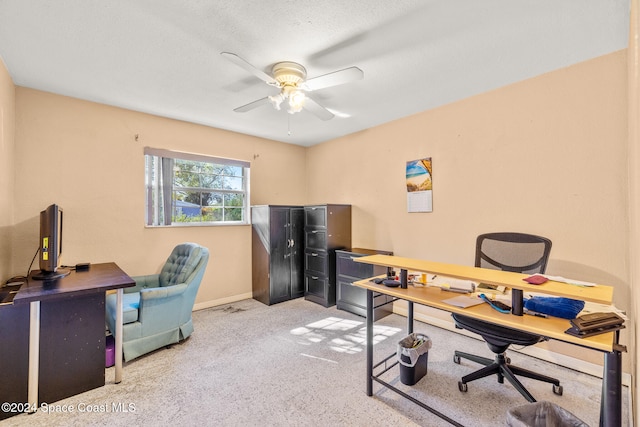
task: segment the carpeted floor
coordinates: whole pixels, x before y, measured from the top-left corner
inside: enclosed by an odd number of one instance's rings
[[[85,426],[89,425],[130,426],[206,425],[213,426],[444,426],[449,424],[402,397],[374,383],[374,397],[367,397],[365,391],[365,318],[334,308],[328,308],[300,299],[270,306],[248,300],[193,313],[195,331],[191,338],[168,349],[162,349],[125,364],[123,383],[113,384],[114,368],[106,369],[106,386],[54,403],[49,409],[67,412],[49,413],[42,409],[34,414],[24,414],[0,422],[0,426]],[[457,382],[461,376],[479,368],[477,364],[463,360],[459,366],[452,361],[454,348],[491,357],[491,353],[483,342],[418,322],[414,330],[429,335],[433,344],[428,356],[428,374],[413,387],[400,383],[398,366],[384,374],[384,379],[467,426],[486,426],[505,425],[509,408],[528,403],[509,383],[498,384],[495,377],[470,382],[467,393],[459,392]],[[601,386],[601,380],[511,351],[512,363],[558,377],[564,389],[563,397],[553,394],[551,385],[522,378],[523,383],[539,401],[549,401],[568,410],[591,426],[598,426]],[[405,336],[406,318],[392,314],[376,323],[375,360],[396,352],[398,341]],[[628,392],[623,388],[623,425],[628,425]]]

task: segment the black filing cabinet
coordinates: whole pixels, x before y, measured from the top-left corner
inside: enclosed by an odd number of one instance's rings
[[[304,243],[303,239],[304,211],[302,206],[261,205],[252,207],[252,294],[254,299],[268,305],[304,296],[303,266]]]
[[[353,249],[336,250],[337,294],[337,308],[343,310],[365,317],[366,317],[366,290],[353,285],[352,283],[356,281],[372,277],[386,274],[388,268],[370,264],[360,263],[353,260],[363,256],[380,254],[383,255],[393,255],[393,252],[359,248],[351,248]],[[388,315],[392,312],[392,304],[380,305],[391,301],[392,297],[374,292],[374,307],[379,307],[374,310],[374,320],[380,319]]]
[[[328,307],[336,304],[336,286],[335,253],[337,249],[347,248],[351,246],[351,205],[326,204],[322,205],[304,206],[304,226],[305,242],[304,265],[305,286],[304,291],[305,299]]]

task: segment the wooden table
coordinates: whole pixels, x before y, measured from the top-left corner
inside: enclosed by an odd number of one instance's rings
[[[415,303],[479,319],[515,329],[532,333],[583,347],[604,352],[603,385],[601,407],[601,426],[619,426],[621,421],[621,387],[622,369],[621,352],[627,350],[618,344],[619,332],[611,332],[586,338],[578,338],[563,332],[571,326],[569,320],[553,317],[543,318],[532,316],[506,315],[493,310],[487,303],[465,308],[461,308],[442,302],[459,294],[447,292],[435,287],[414,287],[405,283],[408,272],[419,272],[503,286],[519,291],[520,305],[523,291],[534,291],[559,296],[607,304],[612,304],[613,290],[611,286],[600,285],[585,287],[550,281],[540,285],[533,285],[521,280],[529,275],[482,268],[426,261],[394,256],[374,255],[354,259],[359,262],[400,269],[402,278],[406,287],[391,288],[367,279],[352,283],[367,290],[367,395],[373,396],[373,380],[408,398],[428,410],[455,425],[460,425],[454,420],[409,396],[379,378],[373,374],[373,293],[382,293],[408,302],[408,333],[413,333],[413,304]]]

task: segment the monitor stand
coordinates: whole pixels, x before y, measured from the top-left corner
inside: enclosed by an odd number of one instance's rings
[[[55,272],[52,272],[40,270],[36,270],[31,273],[30,278],[34,280],[53,281],[69,275],[71,270],[58,268]]]

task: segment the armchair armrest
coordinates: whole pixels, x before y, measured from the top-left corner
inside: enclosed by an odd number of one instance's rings
[[[140,292],[140,299],[138,311],[138,320],[142,325],[144,334],[153,334],[165,330],[178,327],[180,323],[183,295],[187,289],[187,284],[179,284],[171,286],[142,289]]]
[[[146,275],[133,277],[133,278],[136,283],[137,284],[133,287],[123,289],[125,293],[130,293],[139,292],[143,289],[159,287],[159,274],[154,274],[150,275]]]
[[[141,302],[140,307],[142,309],[143,301],[162,298],[163,299],[169,298],[180,295],[187,289],[187,284],[178,284],[172,286],[148,288],[140,290],[140,298]]]

